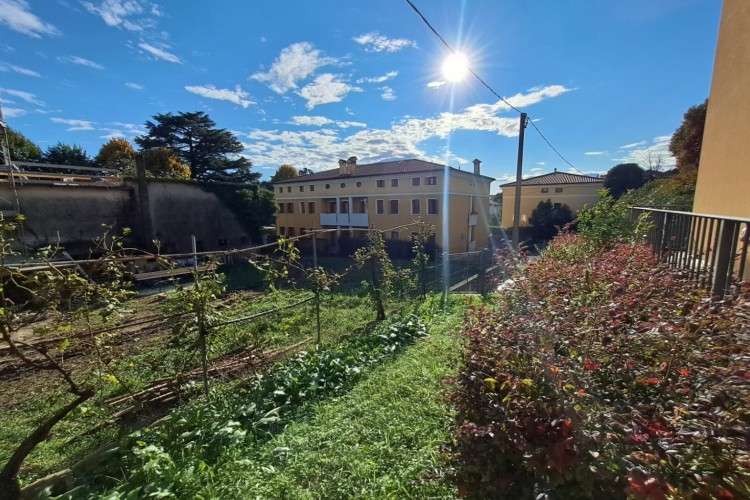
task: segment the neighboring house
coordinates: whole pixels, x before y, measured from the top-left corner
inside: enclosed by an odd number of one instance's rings
[[[520,227],[529,226],[528,222],[534,209],[542,202],[549,200],[556,206],[564,204],[569,206],[574,213],[578,211],[586,205],[595,203],[600,199],[599,192],[604,187],[604,179],[576,174],[559,172],[555,172],[528,178],[522,180],[520,216]],[[502,203],[503,208],[501,226],[507,228],[513,226],[515,195],[515,181],[500,186],[503,194]]]
[[[495,179],[480,174],[480,160],[474,160],[474,172],[467,172],[435,163],[414,159],[357,165],[357,157],[340,160],[338,168],[273,183],[278,206],[276,223],[278,236],[298,236],[311,229],[350,228],[350,237],[365,238],[369,229],[387,230],[386,239],[409,241],[412,229],[389,230],[410,223],[419,217],[436,227],[436,244],[442,248],[445,235],[450,253],[479,250],[488,246],[488,216],[490,183]],[[324,236],[331,246],[335,246],[337,233]]]
[[[494,215],[500,216],[502,212],[502,202],[496,201],[494,199],[490,198],[489,207],[489,212],[491,216]]]
[[[746,218],[750,218],[750,173],[747,143],[750,136],[750,99],[747,94],[750,86],[750,4],[747,0],[724,0],[710,94],[708,103],[693,210],[697,213]]]

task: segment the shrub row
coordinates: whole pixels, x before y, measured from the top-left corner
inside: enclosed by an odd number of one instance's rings
[[[496,303],[473,311],[467,324],[463,364],[450,395],[458,411],[454,437],[450,451],[460,492],[476,498],[506,498],[516,494],[524,498],[750,498],[750,298],[742,297],[717,305],[674,272],[659,265],[645,246],[621,244],[588,255],[575,235],[565,234],[555,239],[540,259],[528,266]]]
[[[214,477],[213,468],[219,466],[223,458],[245,445],[264,440],[284,427],[307,403],[343,393],[353,385],[367,366],[377,363],[426,335],[426,325],[415,316],[353,336],[340,346],[299,353],[265,373],[256,375],[246,387],[234,393],[213,395],[211,400],[175,412],[168,422],[156,428],[136,432],[128,437],[118,461],[120,480],[97,485],[82,486],[68,493],[70,498],[79,498],[86,494],[99,498],[102,489],[111,489],[106,498],[191,497],[195,484],[205,484]],[[111,473],[113,467],[111,463],[106,471]]]

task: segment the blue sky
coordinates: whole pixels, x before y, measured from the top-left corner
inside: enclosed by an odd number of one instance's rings
[[[337,159],[358,156],[360,163],[415,157],[469,169],[473,158],[482,159],[483,173],[507,182],[515,175],[518,117],[471,76],[456,84],[446,83],[440,67],[448,52],[403,0],[362,1],[277,1],[19,0],[0,0],[0,93],[7,122],[44,148],[59,141],[82,145],[92,157],[109,137],[131,138],[144,132],[143,123],[157,113],[201,110],[238,137],[255,168],[268,178],[282,162],[317,170],[337,167]],[[503,1],[413,0],[420,10],[454,47],[467,54],[471,65],[497,92],[528,113],[552,144],[581,172],[604,172],[617,163],[661,156],[665,166],[673,163],[665,147],[686,109],[708,97],[721,7],[720,0],[569,0]],[[524,172],[528,175],[571,170],[529,126],[526,136]]]

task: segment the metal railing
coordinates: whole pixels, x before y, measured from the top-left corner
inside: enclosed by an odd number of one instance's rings
[[[638,207],[633,207],[631,213],[631,219],[635,220],[644,213],[652,225],[646,237],[646,241],[661,261],[667,263],[670,267],[683,270],[689,278],[716,295],[722,296],[728,293],[739,292],[743,281],[748,278],[747,258],[748,254],[748,241],[750,237],[750,219],[668,210]]]

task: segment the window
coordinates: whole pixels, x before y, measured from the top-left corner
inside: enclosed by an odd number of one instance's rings
[[[330,189],[330,184],[326,184],[325,187],[325,189]]]
[[[385,180],[377,180],[376,183],[377,187],[380,188],[384,188],[385,186]]]
[[[427,177],[426,180],[426,185],[436,185],[437,183],[437,177],[435,176],[431,176],[433,177]]]
[[[279,193],[283,193],[283,187],[279,187]]]
[[[302,235],[306,234],[306,230],[303,226],[301,229],[300,227],[300,235]]]
[[[547,193],[549,192],[549,188],[541,188],[541,193]]]
[[[376,213],[379,214],[384,214],[384,200],[380,199],[378,200],[376,200]]]
[[[416,215],[420,214],[420,200],[418,199],[412,199],[411,202],[411,214]]]
[[[416,177],[411,179],[412,183],[412,186],[420,186],[421,179],[418,177]]]
[[[285,205],[284,203],[280,203],[279,206],[279,213],[285,213]]]
[[[291,193],[292,188],[291,186],[287,186],[287,192],[290,193]]]
[[[310,186],[309,184],[309,191],[312,192],[315,190],[315,185],[311,184]]]
[[[436,199],[429,199],[427,200],[428,204],[428,214],[431,215],[437,215],[438,213],[438,200]]]
[[[390,182],[391,187],[398,187],[398,179],[391,179],[391,184]]]
[[[562,205],[561,203],[554,203],[553,206],[554,209],[560,209]]]
[[[345,183],[341,183],[340,186],[342,189],[346,187],[346,184]]]
[[[390,200],[390,214],[398,214],[399,212],[399,205],[398,200]]]
[[[304,192],[304,187],[305,186],[301,185],[299,187],[299,192]]]
[[[278,232],[279,236],[285,236],[286,231],[285,230],[286,228],[282,226],[280,227]]]
[[[315,202],[308,202],[308,213],[313,214],[315,213]]]
[[[287,203],[286,209],[287,207],[287,213],[291,214],[294,213],[293,203],[289,202],[291,203]]]
[[[362,188],[362,182],[357,182],[356,185],[356,187],[360,188],[361,186]]]
[[[299,202],[300,208],[300,213],[303,214],[305,213],[305,202]]]
[[[335,201],[330,201],[329,204],[329,212],[327,213],[337,213],[337,202]]]
[[[391,234],[391,240],[396,241],[399,239],[399,232],[397,231],[392,231]]]
[[[563,188],[561,187],[559,188],[555,188],[555,193],[561,193],[563,192]]]
[[[349,201],[347,200],[341,200],[340,203],[340,213],[345,214],[349,213]]]
[[[290,237],[294,237],[295,235],[295,228],[293,227],[289,227],[288,230],[288,236]]]

